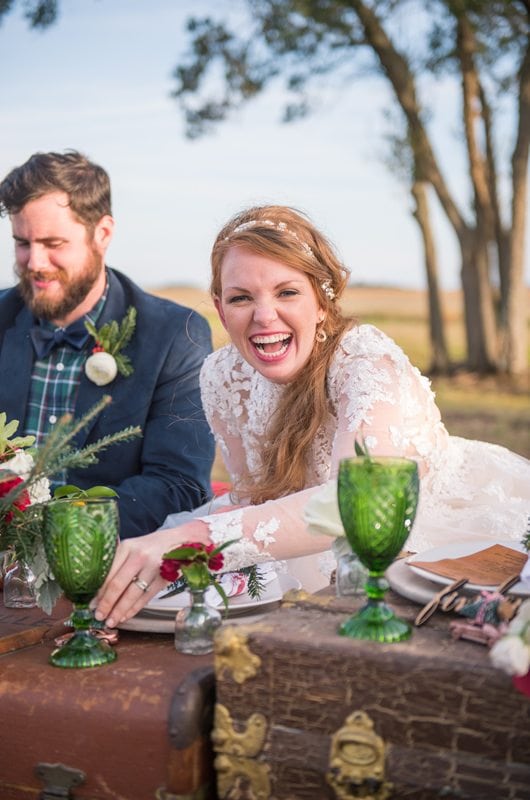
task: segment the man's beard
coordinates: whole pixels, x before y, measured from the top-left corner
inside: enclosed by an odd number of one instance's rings
[[[50,276],[49,272],[41,273],[33,271],[30,273],[15,266],[15,273],[19,279],[19,289],[25,303],[36,317],[50,321],[63,319],[73,311],[85,298],[96,282],[101,273],[103,266],[100,254],[93,249],[87,258],[84,268],[79,275],[69,278],[63,271],[58,270]],[[34,296],[33,279],[52,277],[60,283],[63,290],[62,296],[51,298],[39,293]]]

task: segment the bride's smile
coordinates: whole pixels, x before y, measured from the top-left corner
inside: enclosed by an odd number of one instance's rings
[[[317,325],[324,319],[324,311],[320,308],[316,294],[308,277],[301,272],[280,262],[256,253],[242,246],[234,246],[229,249],[222,263],[222,292],[215,302],[222,321],[234,344],[245,359],[266,378],[277,383],[289,383],[307,362],[314,346]]]

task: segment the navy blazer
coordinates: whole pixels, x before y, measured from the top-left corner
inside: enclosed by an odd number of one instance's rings
[[[123,352],[130,357],[134,372],[128,377],[118,376],[109,384],[100,388],[82,373],[75,410],[75,418],[79,418],[105,394],[112,395],[112,403],[77,437],[76,444],[82,446],[128,426],[141,426],[143,437],[109,447],[99,455],[98,463],[83,469],[70,471],[67,477],[69,483],[85,488],[95,484],[110,486],[118,492],[122,539],[145,534],[158,528],[169,513],[192,509],[206,501],[210,495],[210,472],[214,454],[214,441],[202,409],[199,385],[199,372],[204,359],[212,350],[211,333],[207,321],[195,311],[167,300],[149,295],[121,273],[108,269],[109,293],[97,327],[111,320],[121,321],[130,305],[137,309],[136,329],[130,342]],[[35,357],[29,334],[33,317],[15,287],[0,292],[0,411],[6,412],[8,420],[19,419],[23,430],[33,362]]]

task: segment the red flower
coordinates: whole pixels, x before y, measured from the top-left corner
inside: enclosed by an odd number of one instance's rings
[[[530,671],[524,676],[512,676],[512,682],[516,689],[530,697]]]
[[[170,559],[164,559],[160,567],[160,575],[166,580],[171,583],[174,583],[180,576],[180,568],[179,564],[176,560]]]
[[[15,478],[0,481],[0,497],[6,496],[10,491],[23,482],[19,476],[13,477]],[[30,505],[30,498],[28,493],[25,489],[13,504],[13,507],[23,511]],[[6,522],[10,522],[13,517],[13,512],[9,511],[5,517]]]
[[[216,554],[209,556],[207,564],[209,569],[213,571],[220,571],[224,564],[224,558],[222,553],[218,552]],[[212,544],[206,546],[206,551],[209,555],[216,547]]]

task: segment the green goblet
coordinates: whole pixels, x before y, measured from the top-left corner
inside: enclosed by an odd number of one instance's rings
[[[412,629],[408,623],[398,618],[383,599],[388,586],[384,576],[385,571],[401,550],[411,531],[416,512],[419,493],[419,481],[417,463],[407,458],[362,456],[340,460],[338,477],[338,501],[341,518],[348,541],[353,551],[370,572],[364,588],[368,599],[366,603],[360,610],[341,625],[339,632],[348,637],[390,643],[400,641],[409,637]]]
[[[90,629],[98,626],[89,607],[90,600],[94,597],[109,571],[115,554],[119,531],[119,520],[116,500],[112,498],[85,498],[74,500],[62,499],[49,503],[44,510],[44,543],[47,559],[54,575],[68,599],[72,601],[74,607],[70,622],[74,629],[74,634],[66,643],[52,652],[49,660],[53,665],[63,667],[92,667],[111,662],[116,658],[116,653],[105,640],[97,638]]]

